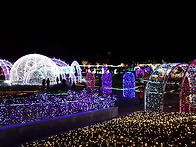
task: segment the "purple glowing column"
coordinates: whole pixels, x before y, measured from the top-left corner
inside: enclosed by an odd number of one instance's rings
[[[133,73],[131,72],[126,72],[123,76],[123,97],[125,97],[134,98],[135,96],[135,77]]]
[[[109,72],[104,72],[106,73],[102,74],[102,85],[103,95],[104,93],[111,94],[112,92],[112,74]]]

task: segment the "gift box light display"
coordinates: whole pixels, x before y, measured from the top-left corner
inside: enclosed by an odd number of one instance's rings
[[[130,72],[126,72],[123,76],[123,97],[125,97],[134,98],[135,96],[135,77],[134,73]]]
[[[171,63],[161,65],[155,69],[155,70],[151,75],[146,85],[145,92],[145,111],[156,111],[161,112],[165,111],[170,112],[195,112],[196,110],[196,60],[193,61],[193,62],[189,64]],[[170,96],[172,98],[166,98]]]
[[[83,147],[88,146],[196,146],[196,113],[169,113],[147,112],[136,112],[131,114],[120,117],[107,121],[75,130],[70,131],[59,135],[55,135],[39,141],[37,140],[30,144],[26,143],[21,146],[38,146],[42,147],[47,146],[79,146]]]

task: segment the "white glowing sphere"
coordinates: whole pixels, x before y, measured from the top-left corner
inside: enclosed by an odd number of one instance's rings
[[[18,59],[14,64],[11,69],[10,74],[10,80],[11,84],[16,85],[41,85],[44,78],[47,82],[48,77],[50,81],[50,85],[52,85],[57,84],[56,79],[59,78],[59,69],[57,65],[49,58],[43,55],[37,54],[28,54]]]

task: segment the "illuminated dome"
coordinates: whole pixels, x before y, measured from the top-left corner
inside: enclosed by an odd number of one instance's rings
[[[56,80],[58,76],[59,79],[59,69],[55,63],[49,58],[43,55],[37,54],[29,54],[20,58],[16,61],[11,69],[10,74],[10,80],[11,84],[16,85],[41,85],[44,78],[46,81],[49,77],[50,83],[50,85],[53,85],[57,83]]]

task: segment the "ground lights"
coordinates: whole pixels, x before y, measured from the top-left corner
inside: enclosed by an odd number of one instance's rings
[[[136,112],[131,114],[120,117],[107,121],[75,130],[70,131],[59,135],[55,135],[47,138],[47,139],[39,141],[35,141],[31,144],[24,144],[21,146],[196,146],[196,126],[195,128],[196,122],[196,113],[169,113],[147,112]]]

